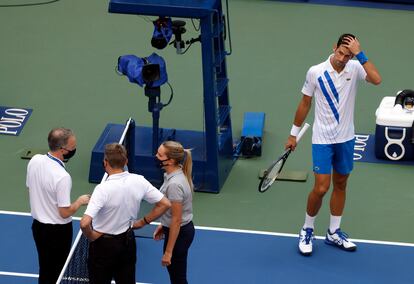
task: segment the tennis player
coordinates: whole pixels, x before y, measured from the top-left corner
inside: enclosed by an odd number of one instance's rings
[[[139,229],[157,218],[167,210],[171,205],[168,199],[154,187],[142,176],[124,171],[124,167],[127,163],[127,152],[121,144],[113,143],[105,146],[103,165],[105,170],[108,174],[107,180],[96,186],[84,215],[81,220],[80,225],[83,233],[90,241],[88,262],[89,280],[91,284],[110,284],[113,277],[118,284],[135,284],[136,244],[133,229]],[[155,206],[142,218],[136,221],[142,199]]]
[[[164,253],[162,257],[162,265],[167,267],[169,274],[171,284],[187,284],[187,260],[188,252],[194,238],[195,232],[194,226],[192,220],[193,216],[192,203],[193,186],[192,177],[192,162],[191,151],[183,148],[180,143],[173,141],[167,141],[162,143],[158,149],[156,156],[160,167],[165,171],[164,178],[164,182],[160,190],[171,202],[172,206],[160,219],[160,224],[154,233],[154,240],[160,240],[165,236],[163,249]]]
[[[302,255],[310,255],[312,251],[312,242],[314,235],[314,222],[322,203],[323,198],[329,189],[332,181],[333,187],[330,202],[330,224],[326,234],[325,243],[339,247],[347,251],[356,251],[356,245],[348,240],[348,235],[340,229],[340,225],[345,204],[347,180],[353,168],[354,130],[354,107],[358,81],[364,80],[375,85],[380,84],[382,79],[377,69],[361,49],[359,40],[353,34],[342,34],[333,48],[333,52],[326,61],[312,67],[308,70],[302,91],[303,95],[296,112],[290,135],[285,147],[294,149],[296,145],[296,137],[311,107],[312,98],[315,98],[315,120],[313,126],[312,146],[313,168],[315,179],[315,184],[308,197],[305,221],[299,235],[299,250]],[[356,56],[356,60],[350,60]]]

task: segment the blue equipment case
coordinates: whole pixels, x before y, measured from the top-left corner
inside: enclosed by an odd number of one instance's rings
[[[263,135],[265,119],[265,112],[246,112],[244,115],[242,132],[241,135],[241,147],[240,151],[242,156],[250,157],[253,156],[261,156],[262,152],[262,147]]]

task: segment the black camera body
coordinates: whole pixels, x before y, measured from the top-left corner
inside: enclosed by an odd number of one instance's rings
[[[155,48],[160,49],[164,49],[169,43],[171,39],[173,33],[172,26],[172,22],[171,18],[167,17],[159,17],[157,20],[153,21],[154,27],[153,35],[151,41],[151,45]]]

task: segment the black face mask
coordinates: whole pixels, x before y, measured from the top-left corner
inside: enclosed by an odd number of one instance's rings
[[[165,166],[164,163],[165,162],[169,160],[169,158],[165,159],[166,160],[162,160],[158,159],[155,155],[154,160],[155,163],[158,168],[163,168]]]
[[[65,163],[69,161],[68,160],[74,156],[76,152],[76,148],[70,151],[66,150],[69,152],[67,154],[63,154],[63,159],[65,160],[63,160]]]

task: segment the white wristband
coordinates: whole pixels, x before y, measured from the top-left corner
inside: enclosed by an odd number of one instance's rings
[[[301,127],[299,127],[293,124],[291,129],[290,134],[291,135],[296,137],[299,133],[301,129]]]

